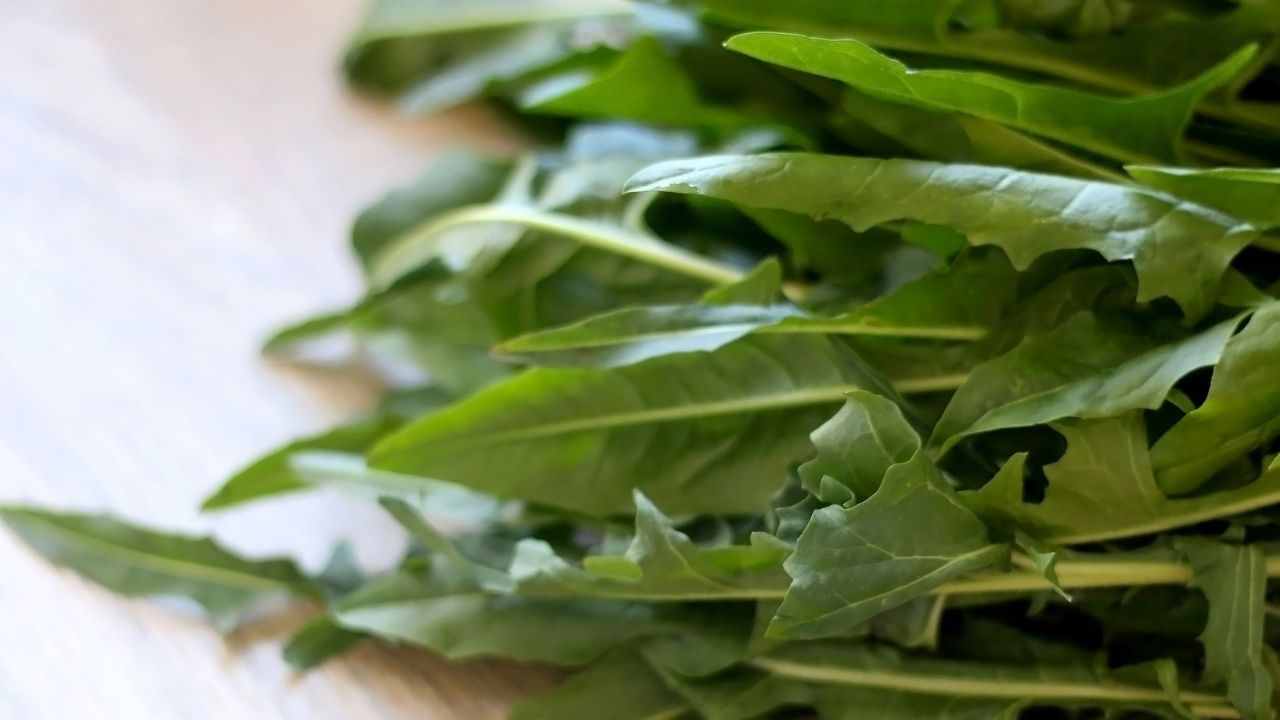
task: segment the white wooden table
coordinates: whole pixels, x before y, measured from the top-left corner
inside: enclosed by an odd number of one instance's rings
[[[399,118],[346,96],[335,63],[358,9],[356,0],[113,2],[98,0],[6,0],[0,14],[0,499],[114,512],[132,520],[185,530],[210,530],[237,549],[254,553],[289,552],[315,569],[336,537],[351,537],[368,567],[391,561],[403,541],[376,510],[328,496],[303,496],[209,519],[194,511],[202,496],[245,460],[285,439],[341,419],[369,402],[369,389],[355,379],[310,377],[268,366],[255,354],[259,340],[277,322],[353,299],[359,287],[344,241],[353,213],[392,184],[411,178],[434,151],[453,143],[503,146],[495,120],[476,109],[427,122]],[[551,682],[548,672],[495,663],[448,664],[425,653],[369,647],[302,678],[293,678],[278,656],[279,642],[302,616],[254,627],[227,642],[199,622],[144,602],[122,601],[44,563],[0,532],[0,718],[366,719],[499,717],[510,699]]]

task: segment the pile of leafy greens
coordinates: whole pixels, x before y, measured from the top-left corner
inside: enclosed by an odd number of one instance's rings
[[[369,416],[280,448],[239,472],[203,503],[210,512],[324,485],[379,502],[414,539],[398,567],[365,577],[342,550],[323,573],[308,576],[287,560],[242,560],[208,540],[161,534],[102,517],[5,506],[0,518],[46,557],[125,595],[186,595],[227,628],[273,597],[306,598],[327,608],[287,644],[286,658],[306,669],[367,638],[422,646],[451,658],[508,657],[577,669],[559,689],[516,706],[515,719],[609,718],[1273,718],[1280,694],[1280,480],[1280,3],[1273,0],[693,0],[656,4],[601,0],[379,0],[355,35],[344,64],[351,83],[421,114],[484,97],[522,126],[534,150],[513,159],[451,151],[358,216],[351,237],[368,289],[352,306],[281,329],[266,349],[305,362],[318,339],[339,333],[386,382],[385,402]]]

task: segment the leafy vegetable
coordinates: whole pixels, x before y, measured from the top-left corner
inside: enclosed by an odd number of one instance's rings
[[[450,150],[357,216],[349,239],[365,288],[347,304],[277,330],[263,350],[288,362],[358,365],[385,385],[384,399],[365,415],[276,448],[235,474],[204,502],[213,511],[325,486],[380,504],[408,535],[403,557],[367,573],[344,542],[312,578],[287,561],[242,559],[208,540],[156,533],[106,517],[0,506],[0,518],[39,553],[116,592],[192,599],[224,630],[269,601],[292,597],[323,608],[285,643],[284,660],[301,672],[366,641],[412,644],[453,659],[492,657],[548,663],[576,672],[554,691],[515,705],[513,719],[745,720],[768,717],[932,719],[1273,718],[1280,701],[1276,579],[1280,570],[1280,7],[1270,0],[861,0],[669,0],[660,3],[605,0],[375,0],[353,36],[342,67],[352,85],[420,114],[482,99],[497,106],[527,144],[517,157]]]

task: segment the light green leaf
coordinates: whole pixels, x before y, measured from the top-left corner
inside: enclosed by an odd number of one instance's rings
[[[865,133],[864,127],[877,135],[888,137],[906,151],[897,154],[911,154],[940,161],[1005,166],[1044,173],[1078,176],[1115,182],[1125,180],[1122,174],[1106,165],[1074,154],[1050,142],[1038,139],[996,122],[969,115],[928,110],[917,106],[883,100],[849,89],[841,99],[840,108],[843,114],[833,120],[837,129]],[[865,148],[877,154],[890,154],[872,147]],[[855,146],[867,145],[853,139]]]
[[[1124,161],[1169,160],[1180,157],[1179,142],[1195,106],[1206,93],[1228,82],[1243,69],[1257,52],[1257,46],[1243,48],[1194,80],[1176,88],[1148,97],[1117,99],[1049,85],[1024,82],[989,73],[949,70],[912,70],[855,39],[828,39],[785,33],[757,32],[733,36],[725,45],[731,49],[768,62],[842,81],[873,97],[932,110],[966,113]]]
[[[893,389],[847,347],[821,337],[785,338],[748,337],[709,353],[669,355],[617,369],[535,369],[480,392],[463,401],[412,424],[379,443],[370,454],[376,469],[435,477],[503,497],[519,498],[596,515],[631,511],[633,489],[639,489],[671,513],[729,513],[760,512],[785,478],[786,466],[805,455],[808,429],[818,426],[851,389],[868,388],[892,396]]]
[[[711,105],[701,100],[696,87],[682,66],[652,36],[636,39],[620,58],[598,71],[587,67],[573,69],[541,79],[527,87],[519,94],[518,101],[524,112],[578,117],[623,119],[665,126],[707,128],[729,131],[749,125],[767,123],[767,118],[755,118],[730,108]]]
[[[566,326],[532,333],[503,342],[495,349],[499,354],[541,365],[616,367],[675,352],[712,351],[749,334],[817,334],[957,340],[975,340],[984,336],[1012,304],[1017,275],[999,252],[963,256],[956,264],[908,283],[886,295],[829,317],[806,313],[790,305],[707,305],[678,305],[626,308],[594,317]],[[974,285],[983,286],[985,293],[972,293]]]
[[[624,646],[654,635],[697,633],[700,623],[677,607],[601,601],[530,599],[492,593],[467,581],[445,582],[402,572],[376,580],[336,604],[334,616],[343,627],[389,639],[424,646],[448,658],[497,657],[571,665],[585,664],[616,646]]]
[[[1272,704],[1273,681],[1263,661],[1265,608],[1267,589],[1266,558],[1259,547],[1234,546],[1193,538],[1179,538],[1175,546],[1188,557],[1194,571],[1194,585],[1205,593],[1209,602],[1208,622],[1201,639],[1205,649],[1205,679],[1213,684],[1225,683],[1233,705],[1250,720],[1267,720],[1276,714]]]
[[[785,568],[794,581],[769,627],[769,636],[792,638],[830,637],[849,630],[885,611],[932,592],[950,580],[1003,563],[1008,559],[1008,547],[991,543],[986,526],[958,498],[916,441],[916,451],[908,461],[890,465],[874,495],[852,507],[829,506],[815,512],[798,540],[794,554],[786,560]],[[892,429],[896,438],[907,432],[901,414],[889,404],[883,404],[862,394],[850,394],[849,403],[862,405],[863,424],[842,426],[851,432],[878,434],[881,428]]]
[[[1133,321],[1106,320],[1092,313],[1079,313],[1051,333],[1029,337],[1010,352],[976,368],[955,395],[934,430],[932,444],[945,453],[966,436],[1002,429],[1033,426],[1067,418],[1102,418],[1138,409],[1155,410],[1162,404],[1175,383],[1192,371],[1217,364],[1241,318],[1233,318],[1179,340],[1158,345],[1158,339],[1143,335],[1143,329]]]
[[[1207,169],[1130,165],[1125,168],[1139,182],[1184,198],[1204,206],[1216,208],[1262,228],[1280,227],[1280,169],[1226,168]]]
[[[1151,534],[1238,514],[1280,502],[1280,475],[1266,475],[1244,486],[1184,499],[1167,498],[1155,483],[1141,414],[1131,412],[1112,418],[1063,422],[1053,426],[1067,441],[1067,449],[1061,460],[1044,468],[1048,483],[1042,502],[1034,503],[1023,501],[1026,454],[1016,455],[980,490],[961,493],[962,501],[993,525],[1020,529],[1038,539],[1058,544],[1078,544]]]
[[[351,242],[354,251],[366,271],[373,259],[395,238],[425,220],[455,208],[490,201],[500,193],[513,169],[511,162],[461,150],[451,150],[434,157],[426,168],[413,182],[389,192],[358,215],[351,229]]]
[[[658,163],[638,173],[628,184],[629,191],[662,191],[704,195],[748,206],[787,210],[819,218],[834,217],[859,230],[903,219],[952,227],[966,235],[971,245],[994,244],[1004,248],[1017,269],[1025,269],[1037,258],[1056,249],[1091,249],[1111,260],[1133,260],[1139,277],[1139,302],[1167,295],[1177,301],[1189,318],[1196,319],[1205,314],[1216,300],[1225,270],[1233,257],[1257,236],[1257,231],[1213,210],[1173,201],[1166,196],[1111,184],[981,166],[943,165],[928,162],[782,153],[751,156],[715,156]]]
[[[255,461],[229,478],[220,488],[204,500],[200,508],[206,511],[219,510],[277,495],[304,490],[315,483],[309,476],[307,462],[294,462],[311,451],[324,451],[359,460],[361,455],[377,441],[402,425],[403,419],[389,414],[379,414],[369,418],[337,427],[323,433],[293,441]]]
[[[526,539],[519,544],[510,571],[516,593],[529,596],[620,598],[657,601],[734,600],[780,597],[788,582],[781,563],[791,551],[790,546],[764,533],[754,533],[748,545],[699,546],[672,525],[672,521],[637,490],[634,501],[636,509],[635,535],[624,555],[588,555],[579,569],[557,556],[547,543]]]
[[[302,575],[291,561],[281,559],[247,560],[232,554],[209,539],[161,533],[136,527],[106,516],[82,514],[61,514],[13,505],[0,507],[0,520],[43,557],[113,591],[130,597],[160,596],[190,599],[199,605],[219,630],[228,631],[257,608],[288,597],[319,598],[319,588]]]
[[[1194,490],[1235,459],[1263,445],[1280,434],[1280,385],[1276,374],[1280,364],[1280,302],[1272,302],[1257,309],[1241,332],[1229,340],[1215,369],[1208,396],[1202,405],[1185,416],[1157,441],[1151,451],[1158,485],[1169,494],[1183,494]]]

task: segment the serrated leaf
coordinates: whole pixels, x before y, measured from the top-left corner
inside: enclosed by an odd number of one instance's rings
[[[953,398],[935,428],[931,443],[945,453],[967,436],[1002,429],[1033,426],[1068,418],[1098,418],[1114,416],[1135,409],[1159,409],[1176,382],[1196,369],[1216,365],[1240,321],[1239,316],[1183,338],[1161,343],[1160,338],[1147,335],[1136,323],[1080,312],[1051,333],[1029,337],[1011,351],[976,368]]]
[[[18,506],[0,506],[0,520],[43,557],[115,592],[131,597],[158,596],[185,598],[196,602],[219,629],[228,632],[245,616],[271,602],[290,597],[318,598],[320,591],[288,559],[246,560],[227,551],[209,539],[161,533],[134,526],[107,516],[69,513],[61,514]]]
[[[1263,445],[1280,434],[1280,386],[1275,371],[1280,367],[1280,302],[1272,302],[1257,308],[1242,331],[1229,340],[1215,369],[1208,396],[1203,403],[1176,423],[1152,448],[1152,459],[1159,487],[1170,494],[1182,494],[1195,490],[1233,460]]]
[[[1194,585],[1204,591],[1209,601],[1208,623],[1201,638],[1205,648],[1205,679],[1211,683],[1225,683],[1232,703],[1248,720],[1264,720],[1274,717],[1275,709],[1272,705],[1273,680],[1263,660],[1263,632],[1267,586],[1266,558],[1259,547],[1234,546],[1193,538],[1179,538],[1175,546],[1188,557],[1194,572]]]
[[[1213,306],[1229,261],[1258,235],[1256,230],[1216,211],[1172,200],[1167,196],[1117,185],[984,166],[948,165],[919,161],[779,153],[750,156],[714,156],[658,163],[638,173],[628,184],[629,191],[659,191],[705,195],[752,207],[770,208],[841,220],[858,230],[900,219],[948,226],[966,235],[970,245],[994,244],[1004,248],[1017,269],[1024,269],[1044,253],[1067,249],[1092,249],[1110,261],[1133,260],[1139,277],[1139,302],[1167,295],[1177,301],[1189,318],[1199,319]]]
[[[1128,413],[1112,418],[1064,422],[1053,426],[1067,441],[1067,449],[1061,460],[1044,468],[1049,483],[1040,502],[1024,501],[1025,453],[1013,456],[993,479],[979,490],[961,493],[962,500],[992,524],[1018,528],[1038,539],[1058,544],[1076,544],[1151,534],[1261,508],[1280,501],[1280,475],[1265,475],[1247,485],[1183,499],[1166,497],[1155,483],[1141,413]]]
[[[986,526],[960,500],[922,450],[917,437],[916,450],[907,461],[889,465],[877,489],[866,500],[850,507],[834,505],[815,511],[784,566],[793,581],[769,628],[770,636],[790,638],[829,637],[851,629],[885,611],[932,592],[950,580],[1005,563],[1009,547],[991,543]],[[851,432],[877,434],[884,428],[900,438],[909,431],[899,411],[861,393],[850,394],[848,402],[860,405],[865,422],[844,427]],[[920,532],[903,533],[902,527],[920,527]]]

